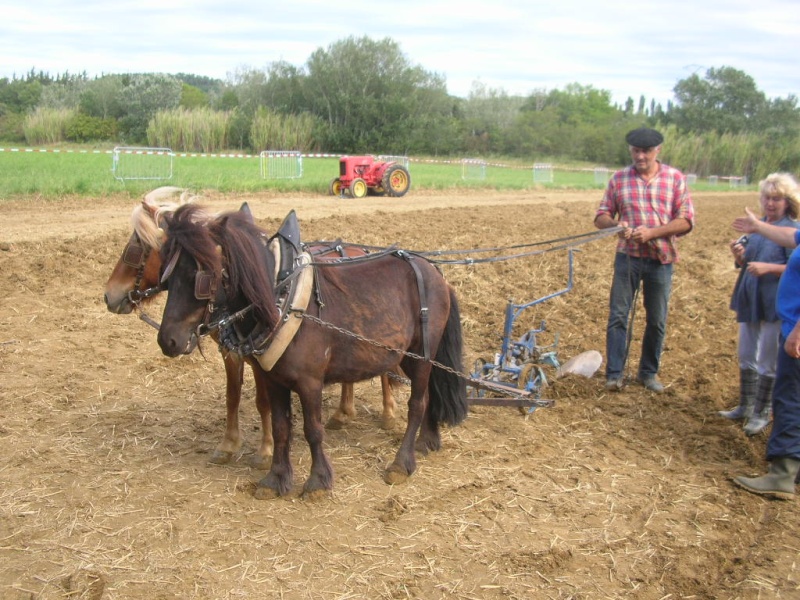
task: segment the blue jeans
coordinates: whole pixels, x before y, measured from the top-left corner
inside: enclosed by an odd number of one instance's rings
[[[794,359],[787,354],[784,349],[785,338],[781,335],[777,363],[776,379],[772,397],[773,421],[771,433],[767,446],[767,461],[782,457],[790,457],[800,460],[800,359]]]
[[[606,353],[606,375],[608,379],[621,377],[627,360],[627,352],[628,322],[635,293],[639,288],[641,282],[646,322],[638,371],[639,379],[654,377],[659,372],[660,358],[664,343],[673,269],[673,264],[662,264],[659,260],[630,257],[623,253],[617,253],[615,258],[614,273],[610,297],[610,307],[607,328]]]

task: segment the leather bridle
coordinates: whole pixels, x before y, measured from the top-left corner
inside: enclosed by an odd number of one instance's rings
[[[137,233],[134,232],[123,250],[122,261],[127,265],[137,270],[133,288],[127,295],[129,301],[136,307],[144,300],[160,292],[164,289],[159,285],[142,290],[140,288],[144,275],[145,267],[151,251],[150,247],[142,243]]]
[[[194,293],[195,299],[206,302],[203,319],[197,328],[196,334],[198,338],[210,332],[209,324],[215,309],[215,305],[217,298],[217,294],[221,278],[217,278],[212,271],[207,271],[201,268],[200,263],[196,261],[197,267],[195,278]],[[160,280],[160,289],[167,289],[166,285],[169,278],[172,274],[180,258],[182,251],[182,247],[178,245],[171,257],[167,261]]]

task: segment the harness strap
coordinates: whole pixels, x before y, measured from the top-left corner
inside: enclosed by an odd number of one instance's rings
[[[292,341],[300,326],[302,320],[297,313],[303,314],[308,306],[312,290],[314,275],[313,267],[310,266],[310,256],[304,252],[298,259],[298,265],[295,270],[300,275],[293,281],[296,281],[286,299],[286,308],[282,319],[271,332],[269,342],[254,352],[261,367],[266,371],[270,371]]]
[[[426,360],[430,359],[430,348],[428,332],[429,309],[427,303],[427,296],[425,283],[423,275],[419,267],[414,261],[412,256],[403,251],[398,251],[396,255],[406,260],[414,271],[417,281],[420,303],[420,317],[421,331],[423,346],[423,355]]]

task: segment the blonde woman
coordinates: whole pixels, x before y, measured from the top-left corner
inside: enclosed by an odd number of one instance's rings
[[[751,436],[762,431],[769,423],[781,324],[776,308],[776,298],[779,280],[785,269],[792,250],[781,246],[758,232],[741,237],[731,244],[731,250],[740,272],[734,288],[730,307],[735,311],[739,328],[738,354],[740,371],[740,400],[738,406],[728,411],[720,411],[720,415],[729,419],[746,420],[744,431]],[[760,182],[761,222],[778,227],[800,227],[797,220],[800,209],[797,184],[791,174],[775,173]]]

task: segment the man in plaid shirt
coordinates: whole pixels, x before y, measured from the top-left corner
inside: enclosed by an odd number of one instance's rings
[[[607,327],[606,354],[606,390],[619,391],[624,385],[624,370],[628,352],[628,322],[635,295],[642,283],[646,322],[637,379],[648,390],[661,394],[665,388],[657,377],[665,337],[668,308],[672,280],[673,264],[678,261],[676,238],[691,231],[694,225],[694,210],[685,177],[679,170],[661,163],[658,158],[663,140],[662,134],[650,128],[640,128],[629,132],[626,137],[633,164],[617,172],[611,177],[593,222],[599,228],[621,227],[614,266],[614,274],[610,295],[610,309]]]

